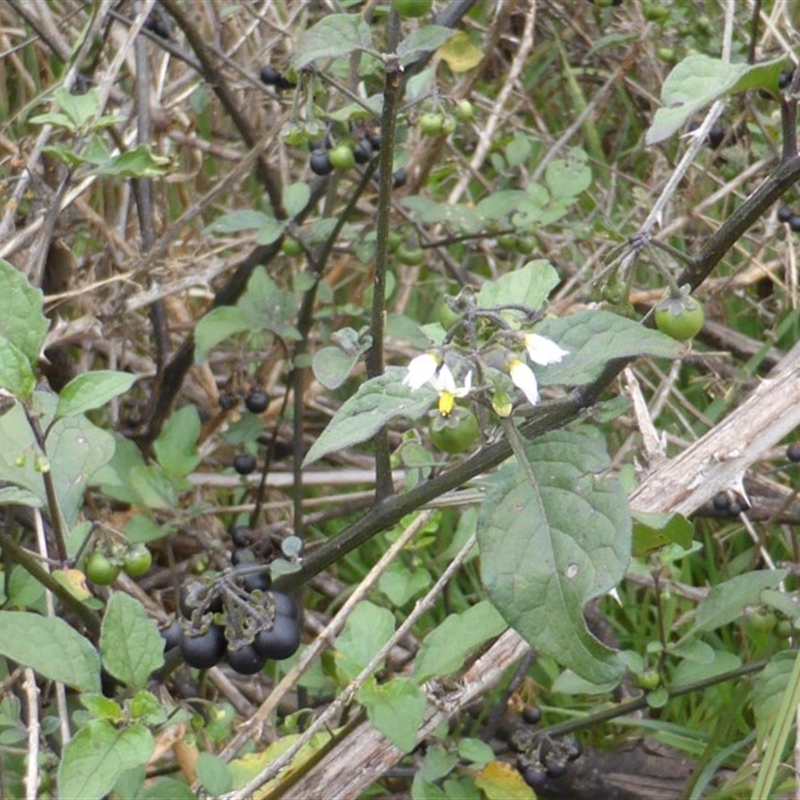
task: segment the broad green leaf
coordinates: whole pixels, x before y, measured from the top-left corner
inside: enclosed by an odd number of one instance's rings
[[[481,214],[477,211],[460,204],[454,205],[446,203],[439,203],[420,196],[411,196],[403,199],[402,204],[411,210],[418,222],[432,225],[440,223],[448,225],[455,230],[467,233],[476,233],[484,227],[484,220]]]
[[[413,779],[411,789],[411,796],[412,800],[449,800],[445,792],[436,785],[428,782],[423,779],[421,773],[417,772]]]
[[[564,669],[557,677],[552,686],[552,691],[570,695],[603,695],[613,691],[619,682],[618,679],[613,680],[602,683],[597,683],[579,676],[570,669]]]
[[[478,306],[482,308],[494,308],[509,304],[524,305],[534,310],[539,309],[545,302],[550,293],[559,281],[559,276],[547,260],[539,259],[529,262],[522,268],[507,273],[494,281],[484,283],[477,296]]]
[[[519,770],[509,763],[493,761],[476,774],[475,779],[476,786],[484,793],[487,800],[536,800],[536,796],[532,789],[526,784]]]
[[[560,318],[548,317],[536,328],[536,332],[552,339],[570,353],[562,362],[545,367],[535,367],[536,375],[541,385],[561,384],[574,386],[591,383],[599,376],[608,361],[615,358],[630,358],[643,355],[675,359],[681,352],[681,343],[655,330],[647,328],[631,320],[606,311],[598,310],[588,310]]]
[[[494,220],[502,219],[509,216],[530,199],[528,194],[521,190],[503,190],[493,193],[479,202],[476,207],[476,212],[485,219]],[[528,145],[529,152],[530,146],[526,136],[524,140]]]
[[[419,59],[426,54],[437,49],[451,38],[455,32],[450,28],[433,25],[426,25],[414,30],[398,44],[397,53],[401,64],[405,66]]]
[[[633,512],[633,556],[642,556],[667,544],[675,543],[687,549],[691,544],[694,533],[693,525],[680,514],[656,514],[644,512]]]
[[[226,213],[220,216],[204,229],[204,233],[234,233],[246,230],[257,230],[273,219],[270,215],[253,209],[241,209],[236,211]]]
[[[549,432],[525,445],[529,468],[515,462],[507,464],[488,480],[489,489],[481,508],[477,529],[481,555],[481,573],[490,598],[505,618],[532,646],[595,684],[619,679],[625,669],[624,657],[598,641],[587,629],[582,612],[587,601],[612,589],[623,578],[630,556],[631,524],[626,493],[616,480],[598,476],[611,466],[601,437],[593,428]]]
[[[42,292],[30,284],[25,276],[5,260],[0,259],[0,285],[4,288],[0,295],[0,336],[15,346],[26,358],[31,369],[36,366],[49,326],[49,322],[42,312],[43,302]],[[5,363],[5,353],[0,359],[0,363]]]
[[[354,51],[372,48],[372,38],[369,26],[360,14],[327,14],[313,26],[301,34],[294,51],[293,62],[294,68],[299,70],[316,60],[350,54]]]
[[[381,576],[378,583],[378,587],[387,597],[393,606],[399,607],[405,605],[411,598],[427,589],[432,583],[432,578],[429,572],[422,567],[410,568],[394,560]],[[425,464],[430,464],[430,454],[423,447],[423,453],[428,455]]]
[[[129,474],[130,486],[138,500],[139,504],[151,509],[174,509],[178,501],[179,486],[175,479],[158,465],[145,465],[132,468]]]
[[[470,762],[480,768],[485,766],[495,758],[495,753],[491,746],[479,739],[471,738],[464,738],[459,740],[458,745],[458,753],[462,760]]]
[[[296,217],[307,205],[310,199],[311,191],[308,184],[302,182],[298,182],[291,185],[284,190],[282,198],[284,209],[290,218]]]
[[[195,766],[198,779],[205,789],[213,796],[218,797],[229,791],[233,785],[233,777],[229,765],[219,757],[209,753],[201,752],[198,756]]]
[[[268,217],[258,231],[256,237],[256,243],[263,246],[271,244],[279,239],[287,227],[288,222],[284,220],[279,220],[272,217]]]
[[[582,193],[591,186],[592,176],[591,170],[587,162],[587,154],[579,148],[572,148],[567,158],[555,160],[548,165],[545,175],[547,186],[553,200],[570,200]]]
[[[0,487],[0,505],[20,505],[38,508],[43,507],[44,501],[34,493],[20,487],[12,486]]]
[[[136,724],[121,730],[104,720],[93,723],[79,731],[64,749],[58,771],[58,797],[63,798],[80,798],[84,800],[99,800],[110,792],[121,775],[127,770],[147,762],[153,751],[154,743],[153,737],[146,727]]]
[[[385,684],[377,685],[374,680],[367,681],[358,692],[357,699],[366,708],[368,716],[373,726],[393,742],[397,748],[404,752],[410,752],[417,744],[417,732],[424,718],[426,709],[426,698],[414,681],[404,677],[394,677]]]
[[[326,388],[332,390],[336,389],[344,383],[358,360],[358,354],[348,353],[336,346],[329,346],[321,349],[315,353],[312,359],[312,369],[317,380]]]
[[[221,306],[213,309],[200,319],[195,328],[195,363],[200,364],[204,363],[211,349],[216,345],[234,335],[251,329],[250,322],[239,306]]]
[[[45,504],[47,500],[41,475],[35,468],[39,452],[34,435],[21,404],[16,404],[0,416],[0,441],[4,442],[0,450],[0,479],[7,481],[29,491],[38,497]]]
[[[297,339],[298,333],[291,323],[295,320],[298,307],[297,300],[293,293],[278,286],[267,273],[266,269],[256,269],[250,279],[247,289],[237,305],[244,313],[253,330],[270,330],[284,338]]]
[[[100,658],[91,643],[61,619],[54,617],[43,617],[36,613],[17,611],[0,611],[0,654],[25,666],[30,667],[46,678],[63,683],[82,691],[100,693]]]
[[[786,57],[752,65],[744,63],[733,64],[701,54],[693,54],[682,60],[670,73],[663,85],[661,95],[662,108],[658,109],[646,136],[646,145],[653,145],[667,138],[684,125],[690,118],[704,107],[725,96],[748,90],[761,88],[773,92],[777,91],[778,78],[780,73],[789,63]]]
[[[463,665],[467,657],[480,645],[503,632],[509,626],[492,603],[481,601],[462,613],[452,613],[436,628],[425,637],[416,658],[414,668],[414,679],[421,683],[435,676],[447,676],[459,670]]]
[[[74,416],[102,406],[113,398],[125,393],[133,384],[137,380],[137,376],[123,372],[100,370],[81,374],[70,381],[63,389],[60,394],[56,411],[56,418]]]
[[[100,486],[102,491],[110,497],[125,503],[139,504],[139,498],[130,486],[130,472],[135,467],[144,467],[145,463],[141,451],[133,441],[116,433],[112,433],[115,447],[112,459],[94,475],[93,483]]]
[[[100,468],[107,464],[113,457],[115,444],[114,437],[106,431],[96,426],[83,416],[59,418],[51,427],[46,442],[52,476],[63,517],[70,527],[76,522],[78,512],[83,503],[85,491],[90,481]]]
[[[154,451],[159,464],[172,476],[180,478],[189,474],[199,463],[201,459],[197,449],[197,443],[201,430],[201,423],[197,408],[193,405],[187,405],[175,412],[169,419],[153,445]]]
[[[800,595],[797,591],[793,592],[788,592],[768,589],[761,592],[760,598],[761,602],[773,608],[790,619],[795,620],[800,616]]]
[[[391,420],[400,417],[415,419],[429,408],[437,394],[426,386],[414,392],[402,383],[407,370],[390,366],[385,374],[369,380],[362,384],[356,393],[343,404],[314,443],[305,458],[304,465],[312,463],[329,453],[367,441]]]
[[[378,606],[368,601],[361,601],[348,618],[344,628],[337,638],[335,654],[338,672],[348,680],[354,678],[366,666],[376,653],[389,639],[394,633],[395,623],[393,614],[388,608]]]
[[[30,361],[19,347],[4,337],[0,335],[0,388],[7,390],[15,397],[23,401],[28,399],[35,388],[36,380]]]
[[[427,748],[419,773],[426,782],[432,783],[439,780],[449,774],[458,763],[459,759],[457,755],[439,746],[431,746]]]
[[[794,667],[797,654],[792,651],[784,651],[776,654],[771,661],[757,676],[754,680],[751,704],[756,720],[756,727],[759,743],[763,743],[772,730],[779,710],[784,699]]]
[[[722,650],[712,651],[713,657],[709,663],[704,663],[687,659],[680,662],[672,674],[670,686],[677,687],[709,679],[721,674],[734,670],[741,666],[742,660],[738,655]]]
[[[190,788],[187,784],[172,778],[160,778],[154,783],[143,788],[141,792],[136,796],[138,800],[164,800],[164,798],[169,798],[169,800],[196,800],[197,796]]]
[[[170,158],[163,156],[159,156],[152,152],[150,145],[142,144],[130,150],[113,157],[108,163],[99,165],[93,172],[101,175],[131,178],[154,178],[164,175],[167,171],[167,167],[170,163]]]
[[[468,34],[463,31],[456,31],[439,49],[438,54],[447,64],[450,69],[455,73],[468,71],[478,65],[482,59],[484,54],[480,47],[472,43]]]
[[[786,576],[788,571],[779,569],[755,571],[739,575],[712,587],[707,596],[697,608],[694,625],[690,633],[682,638],[687,638],[691,633],[713,630],[739,618],[747,606],[759,604],[761,592],[766,589],[774,589]]]
[[[67,114],[76,128],[85,126],[100,110],[100,101],[97,89],[93,88],[86,92],[70,94],[64,87],[59,87],[53,91],[53,98],[59,106],[60,110]]]
[[[83,692],[80,697],[81,704],[95,717],[101,719],[106,719],[112,722],[121,722],[123,719],[123,709],[117,702],[100,694],[94,694]]]
[[[104,667],[112,675],[130,688],[139,689],[145,686],[151,673],[163,665],[163,640],[154,622],[149,619],[142,605],[135,599],[121,592],[115,592],[108,603],[101,630],[100,649]]]

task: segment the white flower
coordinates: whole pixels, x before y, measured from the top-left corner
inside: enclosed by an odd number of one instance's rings
[[[429,381],[439,394],[438,408],[441,415],[446,417],[451,413],[455,405],[455,399],[463,397],[467,395],[471,389],[471,371],[468,372],[465,379],[464,386],[460,387],[456,386],[454,377],[449,367],[444,363],[439,370]]]
[[[523,393],[531,405],[536,405],[539,401],[538,383],[532,369],[522,361],[518,359],[514,359],[508,363],[508,370],[512,381]]]
[[[563,349],[550,339],[534,333],[528,333],[524,335],[525,346],[529,357],[533,362],[543,366],[558,363],[570,352]]]
[[[412,359],[407,368],[409,370],[403,380],[403,384],[408,386],[413,390],[417,390],[434,378],[438,366],[441,360],[439,354],[429,351]]]

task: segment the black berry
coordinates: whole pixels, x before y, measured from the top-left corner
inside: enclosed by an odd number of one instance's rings
[[[245,407],[252,413],[259,414],[266,410],[269,404],[270,398],[267,392],[262,390],[252,389],[245,398]]]
[[[567,761],[562,757],[554,753],[549,753],[545,755],[544,764],[547,776],[554,779],[562,777],[567,772]]]
[[[406,184],[407,180],[407,174],[405,170],[401,168],[393,173],[393,188],[401,188]]]
[[[286,78],[277,70],[268,64],[260,71],[259,75],[260,79],[264,84],[274,86],[278,91],[293,88],[297,85]]]
[[[176,619],[168,626],[160,631],[162,637],[164,641],[164,650],[165,652],[172,649],[180,644],[181,636],[181,623]]]
[[[364,138],[356,144],[353,150],[353,153],[356,163],[360,164],[364,164],[370,161],[373,153],[373,147],[367,138]]]
[[[541,719],[541,711],[537,706],[526,705],[523,710],[521,715],[523,720],[526,724],[533,725],[538,724]]]
[[[791,69],[786,69],[781,72],[778,79],[778,87],[782,90],[788,88],[791,82],[794,75],[794,68],[789,68]]]
[[[787,205],[782,205],[779,209],[777,213],[777,217],[778,221],[784,223],[788,223],[793,215],[791,208]]]
[[[709,131],[707,141],[712,149],[717,149],[725,138],[725,129],[719,122],[715,122]]]
[[[207,669],[217,664],[224,654],[226,645],[223,627],[212,624],[206,632],[198,635],[183,634],[180,643],[180,650],[185,662],[191,667],[202,669]]]
[[[713,505],[716,510],[721,511],[729,511],[731,504],[731,500],[727,492],[718,492],[713,499]]]
[[[793,443],[787,447],[786,456],[788,460],[794,463],[800,463],[800,443]]]
[[[271,630],[262,630],[257,634],[254,644],[257,653],[262,657],[277,660],[281,660],[291,657],[297,650],[300,644],[301,634],[298,624],[290,617],[278,614],[274,619]]]
[[[265,665],[266,659],[258,654],[252,644],[248,644],[236,649],[228,648],[227,653],[227,660],[233,670],[239,674],[248,675],[254,674],[260,671]]]
[[[272,596],[274,604],[276,616],[281,615],[294,620],[299,620],[299,607],[293,598],[289,595],[278,591],[273,591]]]
[[[790,229],[794,232],[800,232],[800,215],[792,214],[788,222]]]
[[[326,176],[332,173],[334,168],[326,151],[316,151],[311,154],[309,162],[309,166],[312,172],[319,176]]]
[[[251,531],[249,527],[245,526],[234,526],[228,531],[234,547],[241,548],[249,546],[251,538]]]
[[[252,473],[256,469],[257,463],[257,459],[253,454],[247,453],[239,454],[234,458],[233,465],[236,472],[241,475],[247,475]]]
[[[251,593],[257,591],[266,592],[270,589],[271,583],[270,574],[266,571],[260,572],[250,572],[243,576],[242,583],[242,587],[246,592]]]
[[[225,411],[233,409],[238,404],[238,398],[234,395],[228,392],[224,392],[219,395],[219,404],[221,409]]]

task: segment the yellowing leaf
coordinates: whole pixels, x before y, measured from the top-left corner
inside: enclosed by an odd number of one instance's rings
[[[456,73],[468,71],[478,65],[483,57],[483,51],[477,46],[473,44],[465,32],[459,30],[438,50],[440,56],[448,65],[452,71]]]
[[[73,596],[82,601],[89,599],[92,595],[87,586],[85,574],[81,570],[75,569],[65,569],[63,570],[54,570],[53,575],[54,579],[63,585]]]
[[[475,774],[475,785],[483,791],[488,800],[536,800],[536,796],[532,788],[527,785],[518,771],[508,763],[494,761]]]

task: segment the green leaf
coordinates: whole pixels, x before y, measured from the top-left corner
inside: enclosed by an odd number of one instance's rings
[[[0,295],[0,335],[22,352],[32,369],[36,366],[49,326],[49,322],[42,312],[43,298],[41,290],[34,288],[23,274],[6,261],[0,258],[0,285],[4,288]],[[5,363],[5,353],[0,358],[0,364]]]
[[[163,641],[155,624],[148,617],[142,605],[135,599],[121,592],[115,592],[108,603],[101,630],[100,647],[104,666],[109,673],[129,687],[135,689],[144,688],[151,673],[163,665]]]
[[[783,651],[774,655],[771,661],[757,676],[754,681],[751,705],[756,721],[756,727],[759,743],[763,744],[764,740],[771,732],[787,690],[797,656],[794,651]]]
[[[61,619],[44,617],[34,613],[17,611],[0,611],[0,654],[23,665],[30,667],[46,678],[63,683],[82,691],[100,693],[100,658],[91,643]]]
[[[60,394],[56,411],[56,418],[74,416],[102,406],[113,398],[118,396],[129,390],[133,383],[137,380],[137,376],[123,372],[99,370],[81,374],[70,381],[63,389]]]
[[[295,69],[299,70],[316,60],[350,54],[354,51],[372,49],[372,38],[369,26],[360,14],[328,14],[313,26],[302,33],[294,51],[293,64]]]
[[[216,345],[234,335],[251,329],[251,324],[239,306],[221,306],[211,310],[203,317],[199,321],[195,327],[195,364],[202,364],[206,359],[211,349]]]
[[[378,583],[379,590],[384,593],[392,604],[399,607],[405,605],[411,598],[427,589],[432,584],[432,577],[426,569],[419,567],[410,569],[401,563],[393,561],[381,576]]]
[[[473,738],[462,738],[458,744],[458,753],[463,761],[469,762],[481,769],[496,758],[492,747],[482,740]]]
[[[199,464],[201,457],[197,449],[197,443],[201,430],[201,422],[196,406],[192,405],[187,405],[177,411],[169,418],[162,431],[153,444],[154,452],[159,463],[170,475],[180,478],[189,474]]]
[[[394,632],[395,622],[393,614],[389,609],[378,606],[368,601],[361,601],[348,618],[344,628],[337,638],[335,655],[338,672],[348,680],[354,678],[369,662],[381,647],[387,642]]]
[[[156,155],[148,144],[141,144],[112,158],[108,163],[100,165],[90,173],[108,176],[118,176],[128,178],[154,178],[164,175],[170,162],[168,157]]]
[[[59,418],[52,426],[47,436],[46,444],[51,466],[51,472],[62,514],[68,526],[72,526],[83,503],[85,491],[90,481],[100,468],[107,464],[113,457],[115,444],[113,436],[92,423],[85,416]],[[43,481],[41,485],[44,492]]]
[[[447,676],[459,670],[463,665],[467,657],[480,645],[503,632],[509,626],[498,611],[490,602],[481,601],[463,612],[450,614],[441,624],[425,637],[416,658],[414,668],[414,679],[421,684],[433,676]]]
[[[4,337],[0,336],[0,387],[6,390],[20,400],[27,400],[35,389],[36,379],[30,362],[26,356],[15,344]]]
[[[227,763],[217,756],[207,753],[201,752],[198,756],[195,766],[198,780],[209,793],[214,796],[219,796],[229,791],[233,785],[233,776]]]
[[[613,358],[630,358],[643,355],[675,359],[679,356],[681,347],[679,342],[655,330],[647,328],[629,319],[601,310],[588,310],[560,318],[547,318],[536,328],[536,332],[553,339],[570,353],[562,362],[545,367],[536,367],[536,375],[541,385],[561,384],[575,386],[591,383],[600,375],[606,363]]]
[[[550,293],[560,280],[555,270],[546,259],[538,259],[529,262],[522,268],[509,272],[496,280],[485,282],[478,293],[477,300],[478,306],[482,308],[494,308],[509,304],[525,305],[534,310],[540,308],[545,302]]]
[[[536,649],[596,684],[618,679],[626,669],[622,655],[606,647],[588,632],[583,615],[584,604],[614,587],[624,576],[630,554],[631,524],[626,492],[615,479],[598,476],[611,466],[600,434],[591,428],[549,432],[524,446],[530,467],[510,462],[489,479],[489,490],[481,507],[477,529],[481,553],[481,572],[490,599],[511,625]]]
[[[673,543],[677,544],[684,548],[688,548],[691,544],[694,533],[693,525],[680,514],[657,514],[637,511],[633,513],[633,556],[642,556],[665,545]]]
[[[14,486],[0,487],[0,505],[21,505],[36,508],[40,508],[44,506],[44,500],[32,492],[22,488]]]
[[[137,800],[164,800],[164,798],[169,798],[169,800],[196,800],[197,796],[186,784],[171,778],[160,778],[154,783],[144,788],[137,796]]]
[[[650,146],[666,139],[681,127],[702,108],[723,97],[747,90],[762,88],[776,93],[779,74],[789,63],[785,56],[771,61],[750,65],[743,63],[733,64],[701,54],[695,54],[689,56],[676,65],[667,78],[662,88],[661,98],[662,108],[658,109],[646,136],[646,144]]]
[[[396,677],[381,685],[376,685],[374,680],[367,681],[358,692],[357,699],[366,708],[368,716],[373,726],[393,742],[397,748],[404,752],[410,752],[417,744],[417,732],[424,719],[426,708],[426,698],[418,686],[410,678]]]
[[[468,34],[464,31],[451,31],[452,35],[441,48],[439,52],[440,57],[446,62],[451,71],[456,73],[465,72],[477,66],[484,56],[483,50],[472,42]]]
[[[257,232],[256,239],[256,243],[263,246],[271,244],[279,239],[283,234],[288,224],[286,220],[280,220],[270,217],[264,223]]]
[[[476,211],[484,218],[490,220],[498,220],[506,218],[519,208],[519,206],[530,199],[528,194],[521,190],[504,190],[495,192],[477,203]],[[527,136],[521,140],[531,148]]]
[[[315,353],[312,359],[312,369],[316,378],[322,386],[331,390],[336,389],[344,383],[358,360],[358,353],[352,354],[334,346],[329,346],[321,349]]]
[[[81,704],[95,717],[102,719],[106,719],[112,722],[121,722],[123,719],[123,711],[121,706],[115,701],[100,694],[94,694],[83,692],[80,697]]]
[[[737,655],[723,650],[713,651],[711,661],[706,663],[687,659],[678,664],[671,676],[670,687],[672,688],[710,679],[716,676],[736,669],[741,666],[743,660]]]
[[[587,163],[588,156],[581,148],[572,148],[566,159],[558,159],[551,162],[546,169],[545,178],[550,193],[553,200],[571,200],[590,187],[592,180],[591,170]]]
[[[136,724],[120,731],[107,721],[97,721],[79,731],[64,749],[58,771],[58,797],[63,798],[80,798],[84,800],[99,800],[111,791],[119,777],[126,771],[147,762],[153,751],[154,743],[152,735],[144,726]]]
[[[274,217],[253,209],[242,209],[226,213],[220,216],[204,229],[202,233],[234,233],[246,230],[258,230],[269,222],[274,221]]]
[[[310,199],[311,193],[309,185],[302,182],[298,182],[291,185],[284,190],[282,198],[284,208],[289,218],[294,218],[306,207]]]
[[[412,211],[418,222],[431,225],[438,224],[446,224],[455,230],[467,233],[476,233],[484,227],[484,219],[479,212],[459,204],[438,203],[427,198],[419,196],[411,196],[403,199],[402,204]]]
[[[343,404],[309,450],[304,461],[305,466],[330,453],[368,440],[392,419],[400,417],[415,419],[425,412],[436,398],[434,390],[424,387],[414,392],[402,383],[406,369],[389,367],[385,374],[369,380],[362,384],[356,393]]]
[[[269,330],[284,338],[297,339],[299,335],[292,324],[296,316],[298,308],[297,300],[293,293],[280,287],[270,278],[265,269],[257,269],[250,278],[247,289],[237,304],[250,324],[250,328],[257,331]]]
[[[59,87],[53,91],[53,98],[59,106],[60,110],[67,114],[76,128],[85,126],[100,110],[100,100],[97,90],[93,88],[86,92],[72,94],[63,87]]]
[[[454,32],[451,28],[433,25],[426,25],[414,30],[400,42],[397,48],[397,55],[403,67],[419,59],[427,53],[435,50],[441,46],[453,36]]]
[[[707,596],[697,608],[694,626],[684,639],[697,632],[713,630],[739,618],[747,606],[759,604],[761,592],[766,589],[774,589],[786,576],[788,571],[779,569],[756,571],[738,575],[711,588]]]

